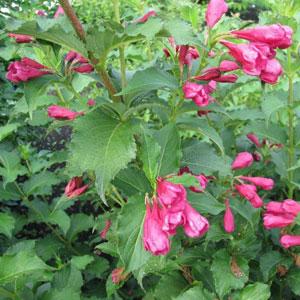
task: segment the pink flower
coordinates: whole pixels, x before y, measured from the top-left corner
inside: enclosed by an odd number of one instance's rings
[[[293,222],[295,218],[293,215],[287,214],[279,215],[275,215],[267,213],[265,213],[264,216],[263,221],[264,219],[264,226],[266,229],[279,228],[285,227],[293,223]]]
[[[68,198],[70,199],[78,196],[82,194],[87,190],[88,186],[89,185],[83,185],[82,178],[80,177],[73,177],[68,183],[65,188],[65,192],[64,192],[67,197]]]
[[[262,158],[260,153],[255,151],[252,155],[253,155],[254,160],[258,162],[259,160],[260,162]]]
[[[163,222],[162,226],[162,230],[168,234],[168,235],[172,235],[176,234],[176,228],[180,225],[184,225],[186,220],[184,212],[185,206],[186,203],[184,201],[183,205],[182,210],[176,211],[178,210],[176,207],[175,210],[176,210],[174,213],[172,207],[170,208],[162,208],[161,215]]]
[[[263,204],[263,202],[256,192],[257,191],[255,186],[253,185],[246,184],[243,184],[239,185],[235,185],[235,189],[239,192],[240,195],[249,201],[254,208],[258,208],[262,206]]]
[[[145,250],[150,252],[154,255],[165,255],[169,252],[170,248],[170,242],[167,233],[162,230],[163,223],[161,217],[161,213],[159,209],[157,201],[155,199],[152,210],[148,202],[146,205],[146,213],[143,230],[143,241]]]
[[[300,244],[300,236],[287,235],[283,235],[280,239],[280,241],[281,245],[285,248],[287,248],[295,246],[299,246]]]
[[[232,33],[235,37],[245,39],[249,41],[256,42],[262,42],[267,44],[273,48],[277,48],[286,49],[292,45],[292,39],[293,29],[288,26],[283,25],[279,24],[275,24],[271,25],[259,26],[252,28],[248,29],[238,30],[232,31]]]
[[[94,99],[90,99],[87,101],[87,105],[90,106],[95,106],[96,105],[96,101]]]
[[[75,112],[68,109],[67,108],[56,105],[51,105],[53,106],[48,107],[48,116],[52,118],[58,119],[69,120],[73,120],[80,115],[82,115],[85,113],[81,112]]]
[[[123,274],[124,270],[125,270],[124,267],[118,267],[120,268],[116,268],[112,271],[111,275],[112,279],[112,281],[114,284],[118,284],[122,281],[126,279],[126,274]]]
[[[225,209],[224,220],[224,228],[227,233],[231,233],[234,232],[235,228],[235,225],[234,216],[231,209],[229,205],[229,201],[227,198],[225,201],[226,211]]]
[[[37,10],[36,13],[36,15],[42,16],[46,16],[46,12],[42,10]]]
[[[263,81],[270,84],[274,84],[277,83],[279,77],[282,75],[283,71],[282,67],[278,61],[279,60],[273,59],[269,59],[271,60],[268,60],[264,69],[261,73],[260,78]]]
[[[224,0],[210,0],[210,1],[207,8],[206,15],[206,21],[207,25],[209,28],[213,28],[215,25],[227,11],[228,10],[228,6]]]
[[[240,69],[240,67],[236,62],[228,60],[224,60],[220,63],[219,70],[222,72],[228,72]]]
[[[287,199],[282,202],[277,202],[273,201],[269,202],[266,206],[267,213],[278,214],[287,214],[285,213],[292,214],[295,218],[300,212],[300,204],[294,200],[290,199]]]
[[[214,90],[216,87],[216,83],[213,81],[209,82],[209,84],[205,85],[189,82],[188,81],[184,84],[183,89],[183,90],[185,97],[185,98],[190,99],[197,105],[201,107],[206,106],[211,102],[215,101],[214,100],[210,95]]]
[[[54,15],[54,18],[58,18],[61,14],[63,16],[65,13],[62,7],[59,5]]]
[[[9,33],[8,36],[15,39],[17,43],[29,43],[33,41],[35,39],[32,36],[28,35],[19,34]]]
[[[198,110],[197,115],[200,117],[205,116],[211,112],[211,110]]]
[[[269,178],[259,177],[254,177],[240,176],[240,178],[249,182],[263,189],[264,190],[272,190],[274,186],[274,182],[273,180]]]
[[[217,81],[215,82],[226,83],[235,83],[237,81],[238,77],[236,74],[231,74],[227,75],[223,75],[213,80]]]
[[[158,15],[157,14],[154,10],[150,10],[150,11],[135,21],[137,23],[145,23],[150,17],[154,17]]]
[[[255,134],[251,133],[249,133],[248,135],[247,133],[247,138],[254,144],[259,148],[263,146],[262,145],[259,140],[257,136]]]
[[[192,237],[192,238],[199,237],[203,235],[208,231],[209,227],[209,223],[207,219],[200,214],[192,207],[187,203],[186,206],[185,211],[185,215],[186,221],[184,225],[184,230],[187,236]]]
[[[239,152],[235,159],[231,165],[231,167],[233,170],[246,168],[247,167],[251,166],[253,162],[253,157],[251,153],[247,152],[241,152],[240,154]]]
[[[72,71],[80,73],[91,73],[94,69],[92,65],[88,63],[89,61],[78,53],[74,51],[69,51],[66,56],[65,58],[65,62],[69,63],[71,65],[69,66]]]
[[[160,201],[162,205],[168,207],[175,204],[179,202],[186,201],[186,191],[184,187],[180,184],[175,184],[167,181],[160,177],[158,177],[157,180],[157,194]]]
[[[102,239],[106,239],[106,237],[107,233],[110,228],[112,223],[111,224],[111,220],[106,220],[105,225],[105,226],[101,232],[100,231],[100,236]]]
[[[46,69],[48,68],[37,62],[26,57],[24,57],[19,61],[15,61],[11,63],[8,67],[8,71],[6,75],[6,78],[14,83],[25,82],[31,79],[35,78],[40,77],[46,74],[53,73],[49,70]]]

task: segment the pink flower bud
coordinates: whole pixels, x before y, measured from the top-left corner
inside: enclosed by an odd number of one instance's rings
[[[219,68],[221,72],[228,72],[233,71],[239,69],[240,69],[240,67],[236,62],[228,60],[223,60],[220,64]]]
[[[69,51],[66,56],[64,61],[70,64],[70,69],[75,72],[82,73],[91,73],[94,69],[92,65],[88,63],[88,59],[85,58],[78,53],[74,51]]]
[[[277,202],[273,201],[269,202],[266,206],[266,212],[270,214],[277,215],[281,215],[290,214],[294,216],[295,218],[300,212],[300,204],[297,202],[291,199],[287,199],[282,202]]]
[[[100,236],[102,239],[106,239],[106,237],[107,233],[110,228],[112,223],[111,224],[111,220],[106,220],[105,225],[105,226],[101,232],[100,231]]]
[[[248,135],[247,133],[247,138],[254,144],[259,148],[263,146],[262,145],[259,140],[257,136],[255,134],[251,133],[249,133]]]
[[[14,83],[25,82],[31,79],[43,76],[43,75],[52,73],[47,67],[37,62],[26,57],[24,57],[19,61],[15,61],[11,63],[8,67],[8,71],[6,75],[6,78]]]
[[[82,178],[80,177],[73,177],[68,183],[65,188],[65,192],[66,197],[70,199],[78,196],[82,194],[87,190],[88,186],[89,185],[83,185]]]
[[[262,157],[260,153],[256,151],[252,154],[253,156],[254,161],[258,161],[256,162],[261,161]]]
[[[63,120],[73,120],[79,116],[85,114],[82,112],[75,112],[68,109],[67,108],[55,105],[51,105],[53,106],[48,107],[48,116],[52,118]]]
[[[197,113],[198,116],[200,117],[208,115],[211,111],[212,110],[198,110]]]
[[[238,77],[236,74],[231,74],[227,75],[223,75],[213,80],[217,81],[215,82],[226,83],[235,83],[237,81]]]
[[[253,185],[246,184],[242,184],[240,185],[235,185],[235,187],[239,194],[243,197],[249,201],[254,208],[258,208],[262,206],[263,204],[263,202],[256,192],[256,187]]]
[[[57,18],[62,15],[62,17],[65,13],[62,7],[59,5],[54,15],[54,18]]]
[[[90,106],[95,106],[96,105],[96,101],[94,99],[90,99],[87,101],[87,105]]]
[[[280,239],[280,241],[281,245],[285,248],[287,248],[295,246],[299,246],[300,244],[300,236],[287,235],[283,235]]]
[[[208,231],[209,227],[209,223],[207,219],[200,214],[193,208],[187,203],[186,205],[185,212],[186,222],[184,225],[184,230],[187,236],[192,237],[192,238],[199,237],[203,235]]]
[[[32,36],[28,35],[19,34],[9,33],[8,36],[15,39],[17,43],[29,43],[33,41],[35,39]]]
[[[228,6],[224,0],[210,0],[210,1],[207,8],[206,15],[206,21],[207,25],[209,28],[213,28],[215,25],[222,17],[227,11],[228,10]]]
[[[160,213],[157,201],[154,201],[152,209],[150,207],[149,203],[146,204],[146,214],[144,223],[143,234],[143,241],[145,250],[150,252],[154,255],[165,255],[169,252],[170,248],[170,242],[167,233],[162,230],[163,223],[161,217],[161,213]]]
[[[154,10],[150,10],[150,11],[135,21],[137,23],[145,23],[150,17],[154,17],[158,15],[157,14]]]
[[[164,231],[169,235],[173,235],[176,234],[176,228],[180,225],[184,225],[185,223],[185,216],[184,212],[185,204],[182,211],[177,211],[173,212],[172,209],[164,208],[162,209],[162,213],[161,215],[163,220],[162,229]]]
[[[274,182],[273,180],[269,178],[259,177],[252,177],[240,176],[240,178],[249,182],[256,185],[264,190],[272,190],[274,186]]]
[[[277,83],[279,77],[283,74],[283,70],[278,60],[274,59],[270,59],[269,61],[268,59],[265,67],[262,71],[260,77],[261,80],[265,82],[270,84],[274,84]]]
[[[233,170],[246,168],[247,167],[251,166],[253,162],[253,157],[251,153],[247,152],[241,152],[240,154],[239,152],[232,164],[231,167]]]
[[[293,29],[288,26],[283,25],[279,24],[272,24],[274,25],[257,26],[253,28],[232,31],[232,33],[235,37],[245,39],[252,42],[260,42],[268,44],[271,48],[277,48],[286,49],[292,45],[292,39]]]
[[[267,213],[265,213],[263,218],[264,222],[264,227],[267,229],[280,228],[285,227],[293,223],[293,222],[295,218],[293,215],[289,214],[276,215]]]
[[[224,216],[224,228],[227,233],[231,233],[234,232],[235,228],[235,225],[234,216],[231,209],[229,205],[229,201],[230,200],[226,199],[225,204],[226,208]]]
[[[186,191],[184,187],[182,185],[169,182],[158,176],[157,181],[157,193],[159,200],[160,201],[162,205],[167,207],[171,205],[175,204],[179,202],[185,202],[186,200]]]
[[[41,16],[46,16],[46,12],[43,10],[37,10],[36,13],[36,15]]]
[[[209,179],[203,174],[196,175],[192,173],[188,167],[182,167],[178,173],[178,175],[183,175],[181,174],[187,173],[192,174],[198,181],[201,187],[202,188],[196,187],[198,186],[193,186],[189,187],[190,190],[194,192],[200,193],[203,192],[204,189],[206,189]]]
[[[121,267],[114,269],[111,274],[112,280],[112,281],[114,284],[118,284],[122,281],[126,279],[126,274],[123,274],[124,270],[125,270],[124,267]]]

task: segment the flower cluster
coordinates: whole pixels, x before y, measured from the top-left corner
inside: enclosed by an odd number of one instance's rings
[[[191,238],[199,237],[206,233],[209,228],[208,220],[196,211],[188,202],[185,188],[180,184],[174,184],[162,178],[157,178],[157,197],[153,197],[152,208],[148,200],[146,204],[146,214],[144,223],[143,240],[145,249],[155,255],[164,255],[168,253],[170,249],[170,243],[169,236],[176,234],[176,230],[178,226],[183,226],[185,234]]]

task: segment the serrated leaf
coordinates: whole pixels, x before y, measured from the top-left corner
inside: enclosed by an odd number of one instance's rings
[[[62,210],[56,210],[47,217],[45,221],[49,221],[47,222],[52,223],[59,225],[59,226],[65,234],[66,234],[70,226],[70,217]]]
[[[179,133],[174,123],[170,123],[158,131],[154,132],[155,139],[161,147],[161,153],[158,162],[158,173],[161,177],[178,171],[180,159],[182,155],[181,152],[181,142],[180,138]]]
[[[142,242],[143,224],[145,213],[145,205],[143,197],[134,197],[129,199],[126,205],[122,209],[121,213],[118,218],[117,228],[118,240],[118,251],[121,260],[123,264],[128,272],[136,270],[144,265],[148,260],[151,256],[150,253],[145,250]]]
[[[97,190],[101,198],[105,201],[105,189],[118,172],[125,167],[135,157],[136,147],[133,136],[136,131],[136,126],[130,122],[122,122],[105,114],[100,110],[96,110],[77,120],[74,125],[74,131],[71,148],[72,154],[70,161],[72,165],[83,172],[89,170],[94,170],[96,174],[96,184]]]
[[[271,295],[270,288],[267,284],[262,284],[264,283],[256,282],[258,283],[251,284],[244,288],[241,293],[240,296],[240,300],[248,300],[252,299],[259,300],[269,300]]]
[[[78,270],[84,270],[87,266],[88,265],[94,261],[94,260],[93,256],[89,255],[84,255],[82,256],[73,256],[71,260],[71,264],[75,266]]]
[[[152,39],[163,27],[163,23],[161,19],[157,18],[150,18],[144,23],[137,23],[129,24],[125,29],[125,33],[131,36],[135,36],[142,35],[149,39]]]
[[[276,267],[280,262],[283,258],[279,252],[275,251],[267,251],[269,252],[263,254],[260,258],[260,269],[263,275],[264,281],[266,282],[272,277],[276,274]]]
[[[18,278],[22,276],[29,275],[37,271],[43,271],[50,270],[50,267],[45,264],[34,252],[30,251],[21,251],[14,255],[5,255],[0,258],[0,283],[3,284],[14,281]]]
[[[86,231],[91,228],[93,227],[94,223],[93,217],[82,213],[78,213],[80,214],[75,214],[70,217],[71,219],[71,224],[66,236],[69,240],[73,240],[79,232]]]
[[[215,296],[202,286],[196,286],[187,290],[187,291],[175,298],[175,300],[212,300],[216,299]]]
[[[216,171],[220,173],[220,175],[225,176],[231,174],[230,161],[227,157],[223,157],[216,155],[214,148],[207,144],[199,141],[194,140],[189,142],[184,145],[183,150],[183,157],[181,162],[183,166],[188,166],[193,173],[197,174],[204,173],[207,175],[209,175]]]
[[[0,233],[5,235],[6,236],[10,238],[12,236],[12,232],[15,226],[15,220],[13,217],[6,213],[2,213],[1,211],[0,216]]]
[[[172,90],[178,88],[178,84],[176,79],[168,73],[155,67],[151,67],[144,70],[138,71],[134,74],[132,78],[128,83],[127,87],[120,93],[116,95],[134,94],[143,93],[149,92],[153,90],[163,89],[167,88]]]
[[[16,130],[19,126],[21,124],[15,123],[11,123],[0,127],[0,141],[1,141],[11,134],[16,131]]]
[[[222,298],[230,292],[231,290],[244,288],[243,287],[248,280],[249,267],[248,266],[247,260],[241,257],[236,258],[236,266],[232,266],[232,259],[229,255],[227,251],[224,249],[216,252],[214,255],[213,264],[212,262],[211,270],[213,274],[214,281],[216,290],[219,296]]]
[[[171,182],[175,184],[181,184],[186,187],[190,187],[192,186],[196,187],[201,188],[201,187],[198,180],[193,175],[188,173],[185,173],[179,176],[173,176],[167,179],[167,181]]]

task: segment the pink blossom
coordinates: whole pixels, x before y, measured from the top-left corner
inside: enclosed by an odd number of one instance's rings
[[[150,10],[150,11],[135,21],[137,23],[145,23],[150,17],[154,17],[158,15],[157,14],[154,10]]]
[[[239,192],[240,195],[249,201],[254,208],[258,208],[262,206],[263,204],[263,202],[256,192],[256,187],[253,185],[246,184],[242,184],[240,185],[235,185],[235,189]]]
[[[8,71],[6,75],[6,78],[14,83],[25,82],[31,79],[35,78],[40,77],[46,74],[52,73],[52,71],[48,70],[44,65],[40,64],[37,62],[26,57],[24,57],[19,61],[15,61],[11,63],[8,67]]]
[[[291,199],[287,199],[282,202],[277,202],[273,201],[269,202],[266,206],[266,212],[270,214],[277,215],[281,215],[290,214],[294,216],[295,218],[300,212],[300,204],[294,200]]]
[[[229,74],[227,75],[223,75],[213,80],[217,81],[215,82],[226,83],[235,83],[237,81],[238,77],[236,74]]]
[[[82,115],[85,113],[81,112],[75,112],[68,109],[67,108],[56,105],[51,105],[53,106],[48,107],[48,116],[52,118],[58,119],[69,120],[73,120],[80,115]]]
[[[241,176],[239,177],[243,180],[245,180],[263,189],[264,190],[272,190],[274,186],[274,182],[273,180],[269,178],[259,177],[253,177]]]
[[[245,39],[249,41],[256,42],[262,42],[267,44],[273,48],[277,48],[286,49],[292,45],[292,39],[293,29],[288,26],[283,25],[279,24],[272,24],[274,25],[257,26],[253,28],[232,31],[232,33],[235,37]]]
[[[203,235],[208,231],[209,227],[209,223],[207,219],[200,214],[192,207],[187,203],[186,205],[185,212],[186,222],[184,225],[184,230],[187,236],[192,237],[192,238],[199,237]]]
[[[225,209],[224,220],[224,228],[227,233],[231,233],[234,232],[235,228],[235,225],[234,216],[231,209],[229,205],[229,201],[227,198],[225,201],[226,211]]]
[[[96,101],[94,99],[90,99],[87,101],[87,105],[90,106],[95,106],[96,105]]]
[[[146,214],[144,223],[143,234],[143,241],[145,250],[150,252],[154,255],[165,255],[169,252],[170,248],[170,242],[167,233],[162,230],[163,223],[161,217],[161,213],[160,213],[157,201],[155,199],[152,210],[148,202],[146,205]]]
[[[264,222],[264,227],[267,229],[280,228],[285,227],[293,223],[295,218],[293,215],[289,214],[276,215],[268,213],[265,213],[263,218]]]
[[[19,34],[10,33],[9,32],[8,37],[14,38],[15,39],[17,43],[29,43],[33,41],[34,39],[33,37],[29,35]]]
[[[231,163],[231,167],[233,170],[242,169],[251,166],[253,162],[253,157],[251,153],[247,152],[240,152],[236,157],[232,164]]]
[[[247,138],[254,144],[259,148],[263,146],[262,145],[259,140],[257,136],[255,134],[251,133],[249,133],[248,135],[247,133]]]
[[[36,13],[36,15],[42,16],[46,16],[46,12],[43,10],[37,10]]]
[[[78,196],[82,194],[87,190],[88,186],[89,185],[83,185],[83,182],[81,177],[73,177],[68,183],[65,188],[65,192],[64,192],[67,197],[68,198],[70,199]]]
[[[256,151],[252,154],[255,162],[256,161],[258,161],[256,162],[261,161],[262,157],[260,153]]]
[[[106,220],[105,225],[105,226],[101,232],[100,231],[100,236],[102,239],[106,239],[106,237],[107,233],[110,228],[112,223],[111,224],[111,220]]]
[[[63,16],[65,13],[63,8],[59,5],[54,15],[54,18],[58,18],[61,14]]]
[[[118,267],[120,268],[116,268],[112,271],[111,275],[112,279],[112,281],[114,284],[118,284],[122,281],[126,279],[126,274],[123,274],[124,270],[125,270],[124,267]]]
[[[224,60],[220,63],[219,70],[222,72],[228,72],[236,70],[238,70],[240,67],[236,62],[228,60]]]
[[[157,193],[159,200],[160,201],[162,205],[167,207],[171,205],[173,205],[179,202],[186,201],[186,191],[184,187],[180,184],[175,184],[167,181],[160,177],[158,177],[157,180]]]
[[[174,235],[176,232],[176,228],[180,225],[184,225],[186,220],[184,212],[185,206],[185,202],[181,210],[177,211],[178,210],[176,207],[175,211],[176,209],[175,213],[172,208],[162,208],[161,215],[163,222],[162,226],[162,230],[168,234],[169,235]]]
[[[78,53],[74,51],[69,51],[66,56],[64,61],[70,64],[70,69],[75,72],[82,73],[91,73],[94,69],[92,65],[88,63],[89,61]]]
[[[214,99],[210,95],[214,90],[217,84],[213,81],[209,82],[209,84],[205,85],[189,82],[188,81],[184,84],[183,89],[183,90],[185,97],[185,98],[190,99],[197,105],[201,107],[206,106],[210,103],[214,101]]]
[[[284,248],[287,248],[295,246],[299,246],[300,244],[300,236],[288,235],[284,235],[280,238],[280,242],[281,244]]]
[[[271,60],[268,60],[264,69],[261,73],[260,78],[263,81],[270,84],[274,84],[277,83],[278,79],[283,73],[283,69],[278,60],[274,59],[269,59]]]
[[[213,28],[227,11],[228,10],[228,6],[224,0],[210,0],[210,1],[207,8],[206,15],[206,21],[207,25],[209,28]]]

